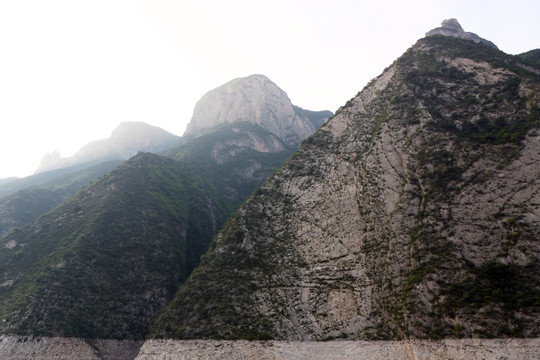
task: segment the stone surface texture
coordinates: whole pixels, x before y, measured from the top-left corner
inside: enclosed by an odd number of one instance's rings
[[[418,340],[400,341],[339,341],[317,342],[271,341],[157,340],[150,340],[144,343],[132,341],[102,340],[89,341],[77,338],[41,338],[2,336],[0,340],[0,359],[5,360],[129,360],[229,360],[254,359],[261,360],[340,360],[344,359],[371,360],[396,359],[394,360],[451,359],[484,360],[484,359],[531,360],[540,358],[540,339],[449,339],[437,341]]]
[[[123,340],[88,340],[77,338],[41,337],[37,338],[30,337],[8,336],[0,336],[0,358],[3,360],[68,360],[74,359],[81,360],[131,360],[136,357],[143,342]]]
[[[206,341],[196,340],[188,341],[166,340],[150,340],[145,343],[136,359],[141,360],[170,360],[174,359],[191,360],[199,359],[218,360],[236,360],[247,359],[270,360],[299,360],[303,359],[318,360],[341,360],[345,359],[366,360],[423,360],[434,359],[438,360],[455,359],[480,360],[496,359],[515,360],[531,360],[540,358],[540,339],[468,339],[460,340],[450,339],[439,341],[413,340],[407,341],[341,341],[319,342],[271,341],[265,342],[231,341]]]
[[[540,298],[540,245],[540,133],[531,121],[540,115],[540,82],[536,73],[523,73],[513,58],[490,47],[448,37],[425,37],[327,121],[272,178],[247,201],[218,236],[214,245],[154,326],[152,337],[190,339],[263,339],[290,340],[442,338],[451,336],[480,337],[520,336],[533,337],[540,335],[540,318],[536,305]]]
[[[316,113],[315,120],[309,118],[302,109],[293,106],[286,93],[264,75],[252,75],[248,77],[235,79],[205,94],[196,104],[192,118],[186,129],[184,136],[199,136],[217,125],[244,121],[256,124],[280,138],[290,147],[294,148],[304,139],[311,135],[331,114],[327,111]]]
[[[433,29],[426,33],[426,36],[437,35],[450,36],[481,43],[488,45],[492,47],[497,48],[497,46],[492,42],[482,38],[475,34],[470,32],[465,32],[459,23],[456,19],[452,18],[443,21],[440,27]]]

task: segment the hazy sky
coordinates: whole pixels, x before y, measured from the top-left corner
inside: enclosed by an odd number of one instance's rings
[[[489,1],[461,0],[430,1],[340,0],[267,0],[186,1],[158,0],[139,1],[121,0],[46,0],[0,0],[0,177],[31,175],[46,152],[57,150],[64,156],[69,156],[89,141],[106,138],[121,121],[143,121],[182,136],[198,99],[208,91],[232,79],[257,73],[266,75],[287,93],[294,104],[309,110],[336,110],[429,30],[438,26],[443,19],[456,17],[465,29],[492,41],[503,51],[514,54],[540,47],[540,0]]]

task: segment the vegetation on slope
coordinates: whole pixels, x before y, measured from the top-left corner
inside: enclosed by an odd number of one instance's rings
[[[4,236],[16,227],[20,227],[33,221],[58,205],[87,185],[93,181],[109,172],[121,163],[119,161],[110,161],[86,168],[80,169],[69,168],[73,171],[65,173],[65,170],[59,171],[51,171],[56,176],[51,176],[51,174],[40,174],[21,180],[20,186],[25,185],[34,184],[34,185],[12,193],[0,199],[0,236]],[[9,191],[8,187],[4,190]]]
[[[1,305],[0,317],[5,320],[4,331],[25,334],[115,338],[142,338],[146,328],[159,309],[174,292],[179,283],[187,276],[184,249],[186,245],[185,231],[187,226],[187,202],[184,185],[173,161],[148,154],[142,154],[124,164],[96,183],[82,190],[79,194],[30,225],[14,232],[2,240],[0,272],[4,283],[0,293]]]
[[[228,217],[254,189],[262,183],[291,153],[292,149],[271,154],[255,151],[235,140],[253,136],[266,137],[271,135],[253,124],[225,126],[169,151],[167,157],[142,153],[131,159],[32,223],[14,231],[0,240],[0,315],[2,331],[6,333],[94,338],[143,339],[156,316],[172,298],[177,289],[199,262],[209,243]],[[222,163],[217,163],[212,154],[213,147],[223,142],[229,155]]]
[[[0,185],[0,198],[24,189],[32,187],[43,187],[52,190],[61,187],[74,188],[75,192],[92,181],[112,170],[122,162],[118,160],[112,160],[110,161],[101,161],[75,165],[55,170],[40,173],[22,178]]]
[[[539,66],[540,66],[540,49],[535,49],[524,53],[517,55],[520,59],[532,65]]]
[[[500,172],[522,153],[526,134],[533,134],[540,124],[540,76],[524,67],[519,59],[484,45],[449,37],[433,36],[421,40],[394,63],[392,79],[382,88],[377,80],[339,110],[339,114],[310,139],[262,189],[257,190],[221,233],[197,268],[152,328],[151,337],[248,339],[287,338],[301,334],[312,339],[336,337],[371,339],[418,337],[438,338],[451,336],[538,336],[540,329],[538,322],[540,285],[537,239],[539,232],[538,224],[527,220],[523,212],[531,204],[514,205],[507,201],[493,214],[494,205],[486,204],[486,214],[471,214],[479,222],[473,224],[460,213],[477,204],[462,201],[464,196],[482,196],[483,185],[500,184]],[[351,242],[362,250],[322,263],[308,263],[299,254],[299,247],[311,247],[315,253],[329,239],[336,238],[336,248],[343,239],[334,234],[348,231],[333,223],[338,212],[313,218],[307,209],[302,209],[297,199],[302,196],[318,204],[330,202],[315,195],[324,187],[335,188],[352,187],[360,216],[353,222],[365,225]],[[333,291],[354,294],[358,313],[349,319],[331,320],[330,313],[322,311]],[[386,169],[400,179],[390,188],[381,166],[383,161],[402,168]],[[339,161],[336,168],[355,172],[338,174],[338,178],[326,178],[326,169],[335,170],[331,161]],[[391,213],[386,213],[388,193],[397,195],[398,201]],[[510,191],[522,191],[533,183],[513,189],[490,189],[503,198]],[[298,230],[300,221],[321,232],[320,236]],[[338,136],[329,136],[333,125]],[[373,99],[366,103],[370,93],[377,93]],[[351,124],[340,133],[343,124]]]

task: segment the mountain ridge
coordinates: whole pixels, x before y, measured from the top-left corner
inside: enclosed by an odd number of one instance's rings
[[[35,174],[79,164],[99,161],[100,162],[111,160],[125,160],[135,155],[140,151],[147,152],[159,152],[165,150],[170,147],[181,139],[180,137],[172,134],[158,127],[141,122],[122,122],[113,131],[110,137],[106,139],[93,141],[82,147],[71,157],[64,158],[56,151],[45,155],[41,161]]]
[[[141,152],[82,189],[70,198],[30,223],[14,229],[0,240],[0,318],[5,319],[0,325],[1,332],[28,335],[143,340],[152,322],[200,260],[212,238],[223,225],[227,217],[295,151],[281,138],[256,124],[246,121],[221,124],[201,135],[175,144],[160,155]],[[306,112],[306,117],[313,119],[312,113]],[[15,194],[21,198],[25,189]]]
[[[389,339],[458,337],[537,336],[540,331],[537,309],[540,305],[539,250],[534,241],[540,234],[538,167],[540,144],[537,130],[540,125],[540,76],[524,68],[517,57],[507,55],[490,46],[449,36],[433,35],[420,40],[342,108],[311,137],[283,167],[247,200],[216,238],[204,258],[154,325],[150,337],[188,339],[249,339],[322,340],[336,338],[359,339]]]

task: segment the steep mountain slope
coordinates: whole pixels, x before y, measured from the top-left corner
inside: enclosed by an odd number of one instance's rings
[[[30,186],[6,196],[0,199],[0,237],[5,235],[13,229],[24,225],[36,219],[64,201],[79,190],[93,181],[109,172],[119,165],[121,161],[109,161],[93,166],[87,165],[76,171],[77,166],[68,168],[73,171],[62,174],[56,176],[49,180],[38,180],[45,175],[50,175],[45,173],[32,176],[38,185]],[[22,181],[22,184],[29,184],[30,180],[26,182]],[[65,171],[51,171],[61,173]]]
[[[538,336],[540,332],[540,167],[540,77],[517,59],[490,46],[453,37],[433,35],[420,40],[335,114],[313,137],[308,138],[298,152],[232,216],[201,262],[154,325],[151,336],[176,338],[319,339],[341,338],[360,339],[473,336]]]
[[[235,123],[219,125],[211,132],[193,139],[180,147],[171,149],[166,155],[179,161],[191,164],[199,169],[198,171],[207,179],[211,180],[218,192],[228,202],[232,209],[236,210],[246,198],[283,164],[292,154],[295,150],[287,148],[282,140],[259,126],[246,122]]]
[[[121,160],[104,161],[108,159],[126,159],[139,151],[160,152],[176,143],[176,150],[187,141],[158,128],[142,123],[122,123],[113,132],[110,138],[93,142],[84,147],[71,158],[60,158],[58,153],[46,155],[38,170],[38,174],[0,185],[0,199],[0,236],[6,235],[10,230],[30,222],[62,202],[81,188],[114,168],[109,166],[114,161],[118,164]],[[243,128],[235,127],[237,134],[219,134],[229,128],[230,122],[215,125],[211,122],[205,125],[204,133],[214,133],[210,143],[206,140],[207,145],[212,147],[214,161],[222,165],[227,160],[223,157],[236,158],[236,165],[240,166],[240,157],[236,153],[249,149],[264,153],[281,153],[272,157],[271,163],[267,164],[272,171],[263,171],[264,175],[255,177],[253,183],[245,186],[241,201],[290,155],[304,138],[312,134],[332,113],[328,111],[316,112],[302,109],[291,104],[284,91],[262,75],[232,81],[236,88],[241,88],[242,101],[237,100],[236,105],[242,108],[248,105],[258,114],[268,112],[273,115],[273,126],[282,129],[281,122],[287,123],[291,120],[287,118],[292,110],[295,114],[297,122],[304,123],[299,131],[289,128],[286,135],[295,139],[293,143],[286,143],[281,137],[261,128],[269,124],[252,125],[250,132],[244,124]],[[224,103],[207,99],[202,101],[207,109],[221,109],[219,113],[231,122],[235,115],[226,113],[230,109],[222,109]],[[245,177],[262,166],[260,160],[255,163],[247,164]],[[232,124],[241,122],[254,123],[261,119],[249,118],[255,113],[250,113]],[[283,98],[281,108],[271,101],[276,92]],[[253,82],[265,84],[261,87],[246,87],[246,83]],[[193,122],[198,123],[200,117],[195,116]],[[168,152],[174,157],[174,149]],[[246,137],[237,144],[241,136]]]
[[[62,158],[58,152],[49,153],[44,156],[36,172],[39,173],[65,167],[83,163],[96,162],[102,162],[110,160],[125,160],[137,154],[139,151],[156,153],[168,149],[176,143],[180,141],[180,137],[172,134],[160,128],[140,122],[123,122],[114,130],[109,138],[92,142],[83,147],[76,153],[72,156],[67,158]]]
[[[296,148],[303,139],[313,134],[332,113],[328,111],[313,112],[304,110],[292,104],[286,93],[264,75],[252,75],[248,77],[235,79],[205,94],[196,105],[194,111],[192,119],[189,124],[184,135],[188,137],[201,135],[220,124],[246,121],[258,125],[283,140],[287,147]]]
[[[250,176],[247,180],[236,175],[244,170],[230,163],[221,167],[204,162],[204,141],[209,136],[204,136],[193,141],[188,149],[181,148],[178,161],[165,157],[142,153],[126,162],[61,205],[29,225],[16,230],[0,240],[0,318],[4,319],[2,330],[9,333],[99,338],[142,339],[158,313],[172,297],[178,286],[198,263],[212,238],[228,216],[278,165],[266,160],[265,154],[245,155],[246,160],[258,161],[268,167],[259,177]]]
[[[202,135],[169,149],[164,156],[141,153],[122,164],[34,222],[13,231],[0,240],[0,320],[0,330],[6,334],[70,336],[92,338],[143,339],[156,316],[172,298],[178,287],[199,262],[213,237],[223,225],[227,217],[291,155],[294,149],[286,146],[283,139],[249,121],[218,125]]]
[[[180,179],[180,171],[172,160],[148,154],[141,154],[122,165],[93,185],[83,190],[69,201],[45,215],[34,223],[12,233],[2,240],[0,273],[2,277],[2,290],[0,294],[0,313],[4,320],[3,329],[14,333],[89,337],[123,337],[127,334],[140,338],[156,314],[174,292],[180,281],[187,276],[185,256],[188,206],[187,191],[195,191]]]
[[[160,152],[174,145],[182,142],[180,138],[156,127],[142,123],[128,123],[121,123],[108,139],[95,141],[82,148],[79,152],[69,158],[62,158],[56,153],[46,155],[34,175],[0,184],[0,236],[7,234],[11,229],[21,226],[35,219],[62,202],[86,185],[115,168],[122,161],[134,155],[139,151]]]

